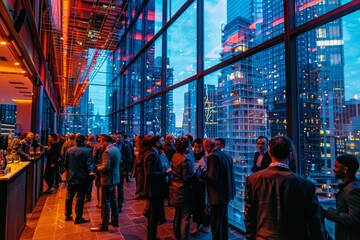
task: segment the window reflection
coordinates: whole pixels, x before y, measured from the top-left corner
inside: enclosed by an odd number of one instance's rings
[[[160,97],[156,97],[149,100],[145,102],[144,106],[145,114],[145,121],[144,125],[145,129],[144,129],[146,133],[150,131],[154,132],[155,135],[161,135],[163,134],[161,122],[161,95]]]
[[[167,133],[170,133],[177,137],[182,136],[189,133],[193,136],[197,136],[196,125],[196,102],[197,96],[196,87],[196,83],[195,81],[180,87],[168,92],[166,96],[167,101],[167,108],[168,110],[166,114],[167,126]]]
[[[168,30],[167,33],[167,46],[168,44],[167,53],[168,60],[167,68],[172,69],[174,77],[173,79],[173,83],[167,81],[167,86],[177,83],[195,74],[197,65],[196,64],[196,28],[196,11],[195,4],[193,4],[186,9],[186,10]]]
[[[145,70],[146,77],[145,86],[145,96],[153,94],[161,90],[162,88],[162,78],[163,80],[162,71],[162,46],[162,40],[161,38],[157,40],[154,42],[156,43],[151,45],[145,53],[145,65],[146,63]]]

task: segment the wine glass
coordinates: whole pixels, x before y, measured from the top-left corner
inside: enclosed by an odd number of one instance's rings
[[[13,160],[16,166],[19,166],[20,160],[20,156],[18,155],[14,155],[14,156]]]
[[[34,147],[30,147],[29,153],[30,155],[30,159],[33,159],[34,157]]]

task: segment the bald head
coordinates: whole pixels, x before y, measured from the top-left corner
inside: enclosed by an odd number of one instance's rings
[[[210,138],[207,138],[203,140],[203,146],[204,150],[208,153],[212,153],[216,148],[216,145],[214,140]]]

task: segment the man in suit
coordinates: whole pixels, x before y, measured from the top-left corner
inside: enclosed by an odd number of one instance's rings
[[[233,161],[230,156],[217,148],[214,139],[206,138],[203,142],[204,149],[209,155],[207,158],[207,170],[202,172],[201,176],[207,183],[207,188],[210,206],[211,206],[211,221],[212,239],[219,240],[228,239],[228,204],[231,199],[234,199],[235,193],[235,188],[233,166]]]
[[[76,193],[76,205],[75,209],[76,213],[76,217],[74,223],[77,224],[89,222],[89,219],[82,218],[84,205],[85,197],[90,181],[89,177],[89,173],[93,170],[93,166],[92,157],[90,149],[86,148],[85,145],[86,137],[81,135],[76,138],[76,146],[70,148],[66,151],[64,164],[67,172],[66,180],[67,182],[67,193],[65,206],[65,221],[69,221],[72,220],[72,205],[73,199]]]
[[[148,219],[148,229],[147,240],[157,240],[157,226],[160,219],[160,213],[164,205],[164,201],[166,193],[167,182],[166,181],[166,176],[171,174],[171,168],[165,171],[164,170],[160,159],[159,150],[163,148],[164,142],[164,138],[156,134],[149,142],[149,148],[146,152],[144,156],[144,193],[148,200],[148,208],[145,214]]]
[[[120,183],[120,174],[119,170],[120,166],[121,156],[120,150],[115,146],[113,145],[113,141],[111,137],[106,135],[102,137],[102,145],[105,150],[102,156],[102,163],[97,168],[98,171],[102,173],[101,178],[102,199],[102,203],[103,217],[101,226],[97,227],[91,228],[91,231],[108,231],[108,225],[111,224],[115,227],[119,227],[118,218],[118,207],[116,199],[115,190],[116,184]],[[111,223],[109,223],[110,211],[110,205],[111,207]]]
[[[359,168],[359,163],[357,158],[353,155],[342,155],[336,159],[333,170],[336,178],[343,180],[339,187],[339,191],[336,195],[336,209],[330,208],[323,213],[328,220],[335,222],[335,240],[354,240],[360,238],[360,182],[355,175]]]
[[[175,137],[171,134],[167,134],[165,138],[165,144],[163,149],[164,149],[165,154],[167,157],[169,162],[171,162],[172,158],[172,157],[175,153],[175,149],[174,145],[175,141]]]
[[[269,167],[265,169],[248,176],[246,183],[245,200],[244,219],[247,239],[267,239],[288,240],[286,239],[299,240],[310,239],[319,240],[324,239],[324,233],[321,221],[321,216],[320,207],[315,192],[315,185],[310,181],[294,173],[290,170],[288,165],[292,152],[292,142],[287,136],[276,136],[271,139],[269,143],[269,153],[272,159],[272,162]]]
[[[98,142],[94,147],[92,152],[94,165],[96,166],[102,163],[102,155],[104,151],[102,144],[102,137],[107,135],[105,134],[101,134],[98,138],[97,140]],[[97,200],[98,202],[96,206],[97,208],[101,208],[101,174],[95,167],[95,184],[97,191]]]
[[[121,162],[119,171],[120,173],[120,183],[117,184],[118,194],[118,209],[119,213],[122,212],[122,205],[124,201],[124,179],[129,177],[128,176],[129,172],[131,172],[131,170],[133,162],[133,154],[131,150],[129,145],[124,142],[124,138],[122,133],[121,132],[117,132],[116,134],[115,132],[115,141],[114,145],[120,150],[121,156]]]
[[[253,166],[250,170],[254,173],[263,169],[267,168],[271,162],[271,159],[268,153],[268,138],[265,136],[259,136],[256,141],[256,146],[258,151],[255,153]]]

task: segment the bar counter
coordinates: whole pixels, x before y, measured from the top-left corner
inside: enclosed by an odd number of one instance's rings
[[[12,169],[8,174],[4,176],[0,176],[0,240],[15,240],[19,238],[26,224],[26,190],[27,174],[29,162],[21,162],[17,164],[12,163],[7,165]]]
[[[29,163],[27,175],[27,182],[26,199],[27,203],[26,204],[26,211],[27,213],[31,213],[35,206],[42,193],[43,187],[43,169],[44,163],[43,165],[44,159],[42,154],[40,157],[37,157],[33,159],[29,160]]]

